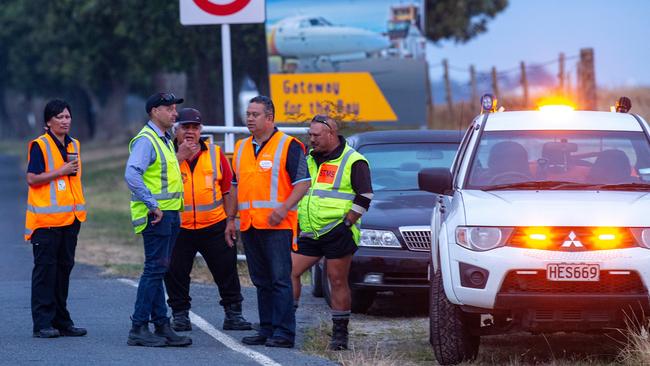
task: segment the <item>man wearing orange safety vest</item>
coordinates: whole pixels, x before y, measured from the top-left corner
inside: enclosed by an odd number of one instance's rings
[[[229,194],[232,177],[230,166],[220,147],[200,138],[202,124],[200,111],[192,108],[184,108],[178,112],[175,145],[178,149],[180,143],[198,144],[200,150],[179,162],[184,188],[184,210],[181,214],[181,229],[172,252],[170,267],[165,277],[165,283],[169,297],[167,302],[172,309],[173,319],[172,328],[177,331],[191,331],[189,312],[191,306],[190,287],[190,275],[196,253],[201,253],[218,287],[221,298],[220,304],[224,307],[225,314],[223,330],[251,330],[251,324],[242,317],[242,303],[243,299],[237,269],[237,252],[234,241],[229,237],[225,238],[225,229],[227,225],[234,226],[234,217],[236,198]]]
[[[296,205],[311,186],[306,162],[304,146],[298,140],[277,130],[274,123],[274,105],[269,97],[257,96],[250,100],[246,114],[246,124],[252,136],[237,142],[233,157],[234,176],[231,194],[236,192],[240,221],[240,228],[251,279],[257,290],[260,325],[258,334],[241,339],[244,344],[290,348],[294,346],[295,334],[295,313],[293,309],[291,274],[292,266],[290,253],[297,229],[297,216]],[[226,229],[227,237],[235,238],[235,228],[229,225]]]
[[[33,337],[52,338],[60,336],[83,336],[87,333],[86,329],[75,327],[67,308],[67,301],[70,275],[72,271],[80,224],[86,220],[85,202],[81,181],[82,168],[79,142],[68,135],[71,123],[71,108],[67,102],[55,99],[47,103],[44,110],[44,120],[47,132],[29,143],[27,178],[29,187],[25,231],[25,240],[30,240],[33,246],[34,262],[32,278],[31,304],[33,323]]]

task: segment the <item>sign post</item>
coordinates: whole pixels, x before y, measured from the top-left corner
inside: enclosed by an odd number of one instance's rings
[[[264,0],[180,0],[180,20],[182,25],[198,25],[221,24],[221,35],[224,97],[224,126],[229,127],[234,127],[232,73],[230,24],[261,23],[265,21],[265,4]],[[234,151],[234,134],[228,132],[225,136],[225,151],[230,153]]]

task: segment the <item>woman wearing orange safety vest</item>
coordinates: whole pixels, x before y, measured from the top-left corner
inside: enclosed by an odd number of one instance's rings
[[[82,168],[79,142],[68,135],[71,123],[71,108],[67,102],[55,99],[47,103],[44,110],[45,133],[29,143],[27,181],[29,186],[25,230],[25,240],[31,240],[34,257],[34,266],[32,274],[31,308],[32,312],[34,337],[51,338],[61,336],[82,336],[87,333],[85,329],[75,327],[67,308],[67,299],[70,274],[74,264],[74,258],[80,224],[86,220],[85,201],[81,182]]]

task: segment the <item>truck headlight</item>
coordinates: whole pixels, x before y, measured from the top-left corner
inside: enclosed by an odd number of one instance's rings
[[[456,228],[456,243],[471,250],[478,251],[485,251],[504,246],[512,232],[512,228],[496,227],[470,226],[462,226]]]
[[[382,247],[401,248],[401,245],[395,235],[392,231],[379,230],[365,229],[361,229],[361,233],[360,237],[359,246],[372,247]]]
[[[630,228],[630,230],[635,238],[639,246],[649,249],[650,249],[650,228]]]

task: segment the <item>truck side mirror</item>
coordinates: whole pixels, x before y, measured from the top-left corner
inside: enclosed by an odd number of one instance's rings
[[[426,191],[438,194],[446,194],[452,190],[452,175],[448,168],[429,168],[418,171],[418,184],[420,190]]]

